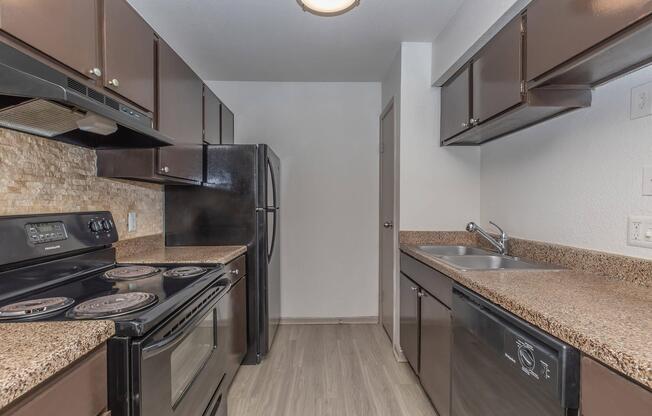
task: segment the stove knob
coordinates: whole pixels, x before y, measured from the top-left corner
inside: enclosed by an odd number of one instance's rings
[[[100,222],[98,221],[90,221],[89,224],[89,228],[94,232],[99,232],[101,229],[102,228]]]
[[[102,220],[101,223],[102,228],[106,231],[110,231],[112,228],[110,223],[106,220]]]

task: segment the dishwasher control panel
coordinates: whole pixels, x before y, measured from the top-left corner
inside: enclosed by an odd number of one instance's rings
[[[521,334],[511,330],[504,331],[504,356],[512,365],[534,381],[546,386],[546,389],[553,395],[558,395],[559,377],[559,366],[558,357],[555,352]]]

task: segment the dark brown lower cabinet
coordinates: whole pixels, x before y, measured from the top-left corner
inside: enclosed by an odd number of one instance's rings
[[[617,415],[638,416],[649,416],[652,412],[652,392],[630,381],[588,357],[583,357],[581,363],[581,416],[613,416]]]
[[[419,290],[418,286],[402,273],[400,279],[400,340],[403,353],[414,371],[418,374],[419,370],[419,319],[418,308],[419,300],[418,296]]]
[[[231,262],[226,267],[226,272],[232,276],[235,282],[229,291],[228,300],[225,307],[229,310],[224,311],[225,320],[227,327],[227,337],[224,354],[228,357],[228,361],[225,380],[226,385],[230,385],[238,370],[242,362],[247,351],[247,321],[246,306],[247,302],[246,293],[246,272],[246,261],[244,255]],[[239,276],[243,276],[237,280]]]
[[[107,354],[106,345],[103,345],[71,365],[71,366],[40,385],[0,413],[5,416],[32,416],[37,415],[60,416],[100,416],[110,415],[110,411],[107,411]]]
[[[420,368],[419,375],[422,386],[437,410],[438,416],[450,416],[451,341],[452,323],[451,310],[425,291],[421,291],[420,304]]]

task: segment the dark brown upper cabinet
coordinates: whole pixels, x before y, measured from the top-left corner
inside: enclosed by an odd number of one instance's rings
[[[178,145],[158,149],[158,174],[163,176],[184,179],[194,181],[201,181],[203,169],[202,158],[203,130],[203,84],[201,80],[183,60],[162,40],[158,40],[158,108],[157,115],[159,131],[175,139]]]
[[[203,84],[201,80],[185,62],[162,40],[158,40],[158,130],[175,139],[177,143],[189,145],[194,144],[202,144],[202,124],[203,118],[202,106]]]
[[[234,116],[233,112],[229,109],[222,103],[221,106],[221,144],[234,144]]]
[[[153,30],[127,2],[123,0],[104,1],[104,86],[148,111],[155,112],[155,36]]]
[[[522,69],[522,55],[521,51],[522,39],[521,17],[511,22],[497,34],[493,40],[482,49],[473,61],[472,88],[473,92],[471,125],[482,123],[507,110],[521,103],[523,98]]]
[[[591,106],[591,92],[589,87],[566,87],[542,89],[528,89],[523,76],[523,66],[526,31],[523,22],[524,16],[519,16],[501,30],[472,60],[462,72],[442,87],[442,128],[441,133],[442,145],[478,145],[541,122],[574,109]],[[466,80],[459,81],[469,67],[471,75],[467,86]],[[467,110],[471,114],[465,121],[463,117]],[[464,99],[467,95],[471,97],[468,101],[468,110]]]
[[[616,415],[639,416],[649,416],[652,409],[652,392],[630,381],[588,357],[583,357],[581,363],[581,402],[582,416],[612,416]]]
[[[441,137],[443,142],[469,129],[471,116],[471,68],[469,64],[459,72],[441,88]]]
[[[629,71],[652,59],[652,0],[616,0],[612,1],[598,0],[535,0],[527,8],[527,80],[531,85],[556,84],[596,85],[616,76]]]
[[[204,106],[203,110],[204,136],[204,142],[211,144],[220,144],[221,130],[221,102],[217,97],[208,87],[204,85]]]
[[[100,66],[99,40],[99,12],[97,0],[58,0],[54,1],[32,0],[1,0],[0,5],[0,29],[90,79],[99,79],[103,72]]]

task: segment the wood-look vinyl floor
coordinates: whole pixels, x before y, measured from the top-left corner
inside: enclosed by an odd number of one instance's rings
[[[408,365],[395,360],[390,342],[380,325],[362,324],[358,325],[282,325],[279,330],[271,353],[261,365],[241,367],[231,387],[228,399],[229,416],[436,416],[435,412]]]

